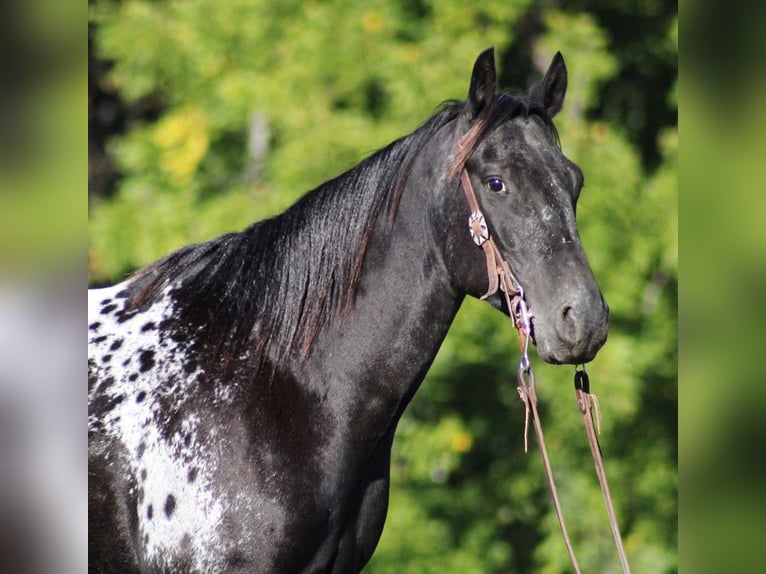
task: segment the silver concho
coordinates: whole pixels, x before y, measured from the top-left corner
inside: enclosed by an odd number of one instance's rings
[[[480,246],[489,239],[489,233],[487,224],[482,212],[480,211],[474,211],[469,218],[469,230],[474,243],[478,246]]]

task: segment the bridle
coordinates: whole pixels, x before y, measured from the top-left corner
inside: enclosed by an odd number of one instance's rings
[[[462,164],[456,168],[460,171],[461,185],[470,211],[469,220],[469,232],[474,243],[482,249],[485,256],[488,278],[488,291],[479,298],[484,301],[500,289],[503,295],[515,327],[519,332],[520,340],[520,349],[523,354],[522,361],[525,367],[529,367],[528,352],[529,339],[533,337],[531,320],[534,316],[528,312],[523,288],[512,272],[509,264],[502,256],[490,234],[486,219],[481,210],[466,167]],[[462,148],[462,139],[456,135],[455,144],[456,151]]]
[[[522,356],[517,370],[518,392],[525,407],[524,448],[527,453],[527,441],[530,413],[540,449],[547,480],[559,524],[574,572],[580,574],[580,569],[566,527],[546,447],[538,410],[534,376],[528,356],[529,341],[534,338],[532,322],[533,316],[528,309],[523,288],[512,272],[509,264],[503,257],[492,238],[486,219],[481,210],[464,161],[452,168],[460,173],[460,181],[470,212],[468,223],[469,232],[474,243],[482,249],[485,256],[488,278],[488,290],[480,299],[486,299],[501,290],[514,327],[518,331],[520,349]],[[579,410],[583,416],[594,465],[602,490],[613,535],[624,574],[630,574],[630,569],[610,495],[593,418],[600,433],[600,412],[597,397],[590,393],[588,376],[583,365],[580,370],[575,369],[575,391]],[[463,157],[464,139],[468,134],[461,136],[456,130],[454,147],[455,157]]]

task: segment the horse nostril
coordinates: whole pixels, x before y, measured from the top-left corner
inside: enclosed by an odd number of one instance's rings
[[[576,344],[578,337],[578,329],[576,319],[576,314],[574,308],[570,305],[564,305],[558,318],[556,327],[560,339],[567,344]]]

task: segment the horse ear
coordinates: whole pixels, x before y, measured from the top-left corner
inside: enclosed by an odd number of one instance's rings
[[[496,75],[495,66],[494,47],[489,47],[479,55],[474,65],[471,80],[468,97],[465,107],[465,114],[468,120],[474,120],[491,102],[494,96],[496,87]]]
[[[532,89],[529,96],[531,101],[541,106],[547,110],[551,117],[555,116],[562,108],[567,87],[567,69],[562,54],[557,51],[542,81]]]

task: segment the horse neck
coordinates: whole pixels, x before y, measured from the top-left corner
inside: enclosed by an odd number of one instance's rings
[[[369,245],[354,305],[348,315],[324,331],[317,341],[304,370],[313,386],[320,387],[344,399],[338,402],[351,411],[346,415],[348,420],[368,422],[379,427],[377,434],[394,425],[423,379],[445,337],[464,296],[450,284],[432,226],[429,205],[439,194],[434,192],[434,184],[424,185],[418,182],[433,180],[434,162],[449,155],[437,145],[431,145],[415,163],[402,195],[392,229],[387,233],[383,214]]]

